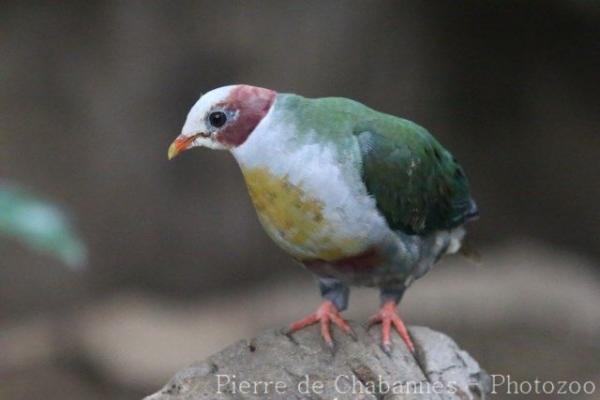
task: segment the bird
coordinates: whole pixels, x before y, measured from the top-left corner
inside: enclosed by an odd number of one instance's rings
[[[398,310],[398,305],[408,287],[429,271],[441,257],[458,252],[465,236],[465,224],[479,216],[478,208],[470,193],[469,182],[461,165],[426,129],[409,120],[380,112],[353,100],[341,97],[310,98],[244,84],[237,84],[216,88],[202,95],[189,111],[181,132],[168,148],[168,156],[170,160],[187,149],[200,147],[229,151],[237,161],[259,220],[268,236],[291,257],[316,276],[322,300],[316,311],[289,326],[288,335],[318,323],[325,344],[333,348],[332,324],[351,336],[354,332],[341,313],[348,308],[350,287],[362,286],[379,288],[381,307],[369,321],[369,327],[381,323],[381,347],[388,353],[392,347],[391,334],[395,329],[411,353],[415,354],[415,346]]]

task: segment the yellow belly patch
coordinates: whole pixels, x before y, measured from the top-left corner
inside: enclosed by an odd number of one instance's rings
[[[301,258],[307,253],[311,253],[316,257],[327,261],[339,259],[359,251],[360,244],[351,239],[338,239],[334,242],[327,222],[323,215],[324,205],[317,199],[311,198],[299,187],[291,184],[287,178],[273,175],[265,168],[242,169],[250,195],[261,221],[267,231],[273,239],[285,248],[296,253],[294,255]]]

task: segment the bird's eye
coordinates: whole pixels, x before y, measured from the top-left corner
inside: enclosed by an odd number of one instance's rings
[[[209,121],[212,126],[216,128],[220,128],[221,127],[226,123],[227,119],[227,117],[225,113],[221,111],[216,111],[209,114]]]

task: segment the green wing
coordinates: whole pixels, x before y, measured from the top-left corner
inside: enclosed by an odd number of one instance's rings
[[[356,151],[356,141],[359,147],[363,180],[368,191],[375,199],[378,208],[392,229],[401,230],[410,234],[424,234],[436,230],[456,227],[477,215],[477,208],[470,196],[468,182],[460,165],[424,128],[407,120],[377,112],[355,101],[343,98],[308,99],[294,95],[280,95],[279,104],[293,116],[299,132],[307,135],[318,131],[322,139],[337,142],[340,148],[349,151]]]
[[[409,121],[387,115],[381,114],[376,118],[357,124],[353,132],[357,138],[362,158],[362,176],[368,192],[375,198],[378,208],[385,217],[392,229],[401,230],[410,234],[424,234],[436,230],[453,228],[477,216],[477,208],[470,196],[468,182],[461,167],[448,151],[443,148],[425,129]]]

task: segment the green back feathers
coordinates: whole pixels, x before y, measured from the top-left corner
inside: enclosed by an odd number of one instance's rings
[[[292,119],[298,134],[307,134],[313,131],[317,131],[320,136],[325,140],[331,140],[348,139],[354,125],[360,121],[366,119],[374,112],[361,104],[352,100],[343,98],[323,98],[311,99],[292,94],[280,94],[277,99],[277,107],[284,112],[279,117]]]
[[[316,131],[325,140],[334,141],[340,146],[343,154],[358,148],[362,178],[368,193],[374,197],[378,208],[392,229],[412,234],[426,234],[435,230],[453,228],[476,216],[477,208],[470,196],[468,180],[459,164],[424,128],[407,120],[375,111],[355,101],[343,98],[306,99],[295,95],[284,95],[283,107],[292,110],[300,132]]]

